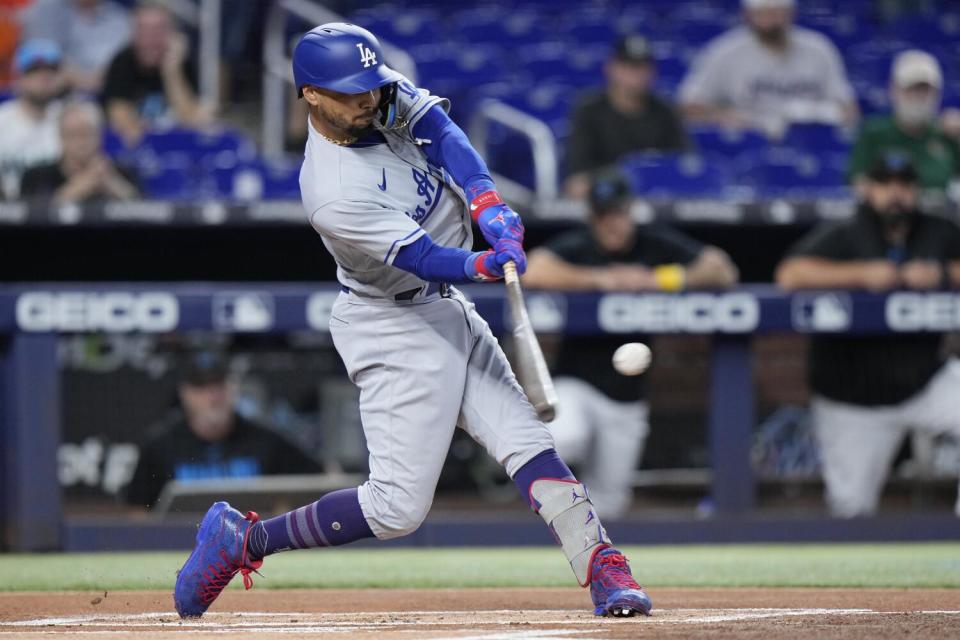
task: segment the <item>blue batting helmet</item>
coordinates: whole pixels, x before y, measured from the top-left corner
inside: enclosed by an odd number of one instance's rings
[[[403,77],[384,63],[381,45],[375,36],[367,30],[352,24],[338,22],[320,25],[304,35],[294,49],[292,62],[294,79],[299,93],[305,85],[315,86],[347,94],[363,93],[398,81]]]

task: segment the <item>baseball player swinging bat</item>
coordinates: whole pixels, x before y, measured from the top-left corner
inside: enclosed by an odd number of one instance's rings
[[[327,493],[311,503],[262,521],[254,511],[242,513],[223,501],[213,504],[200,523],[196,546],[177,576],[173,601],[181,617],[201,617],[235,575],[241,574],[246,588],[266,557],[287,550],[340,546],[365,538],[391,539],[411,534],[426,519],[455,428],[463,429],[503,466],[528,506],[542,518],[561,547],[579,585],[589,588],[595,615],[649,615],[652,601],[632,576],[626,557],[612,545],[586,489],[556,452],[552,435],[542,420],[552,419],[557,399],[529,320],[517,277],[526,270],[521,217],[502,201],[485,163],[447,113],[449,102],[419,87],[385,64],[379,42],[371,32],[350,23],[327,23],[304,34],[293,52],[293,78],[309,110],[308,137],[300,179],[303,206],[312,226],[337,263],[341,291],[330,312],[329,332],[350,378],[359,388],[359,411],[369,454],[370,477],[361,485]],[[505,277],[518,347],[521,388],[495,337],[473,305],[453,284],[495,281]],[[490,248],[474,253],[472,223],[476,224]]]
[[[540,419],[546,422],[552,421],[556,414],[558,400],[550,374],[536,335],[532,327],[526,307],[515,263],[511,261],[504,264],[504,278],[510,310],[516,353],[516,375],[529,400],[534,407]]]

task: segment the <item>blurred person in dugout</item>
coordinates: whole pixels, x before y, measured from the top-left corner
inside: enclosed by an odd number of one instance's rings
[[[733,129],[758,129],[778,139],[792,123],[813,122],[850,126],[856,122],[859,112],[854,92],[848,80],[840,52],[825,36],[794,24],[795,0],[741,0],[745,25],[730,30],[713,40],[697,55],[679,89],[679,100],[684,118],[689,123],[710,123]]]
[[[20,182],[23,172],[30,167],[55,160],[60,154],[59,118],[62,106],[61,96],[65,87],[61,70],[62,55],[59,46],[54,42],[43,40],[30,40],[23,43],[17,50],[14,61],[16,77],[15,84],[15,98],[0,104],[0,183],[6,199],[16,199],[19,195]]]
[[[932,55],[919,50],[901,52],[893,61],[890,85],[892,114],[887,116],[874,116],[865,121],[857,137],[850,159],[849,176],[858,190],[863,190],[868,181],[867,170],[880,156],[893,152],[909,155],[914,163],[918,177],[918,185],[921,189],[945,191],[960,172],[960,147],[955,136],[950,134],[941,123],[949,125],[955,110],[945,111],[941,122],[940,111],[943,77],[940,65]]]
[[[904,436],[912,430],[960,435],[960,361],[942,356],[942,335],[931,333],[876,336],[816,335],[810,341],[811,414],[822,461],[827,503],[832,513],[843,518],[875,514],[883,486]],[[866,172],[862,200],[854,218],[823,224],[801,240],[777,268],[776,283],[787,289],[864,289],[877,292],[905,289],[929,291],[960,287],[960,228],[952,220],[918,211],[918,173],[908,157],[898,153],[878,157]]]
[[[680,118],[670,103],[653,93],[652,89],[656,74],[656,64],[648,41],[640,35],[628,35],[619,40],[604,67],[607,84],[603,90],[589,93],[581,99],[572,116],[567,161],[569,176],[564,184],[567,195],[573,198],[585,198],[590,185],[590,174],[604,167],[612,165],[625,154],[638,151],[679,151],[690,146]]]
[[[59,119],[61,157],[55,161],[37,165],[26,170],[21,180],[20,198],[24,200],[48,201],[54,204],[82,203],[136,199],[140,194],[137,176],[133,171],[116,165],[102,151],[103,129],[103,115],[98,105],[90,101],[79,101],[65,104]]]
[[[180,409],[150,430],[140,449],[140,456],[132,479],[125,491],[125,498],[129,504],[150,507],[155,503],[165,484],[171,480],[187,481],[216,478],[241,478],[261,475],[319,473],[322,468],[313,458],[302,452],[279,434],[249,421],[235,411],[237,388],[230,376],[227,362],[221,353],[202,351],[190,355],[182,365],[178,393]]]
[[[133,17],[133,34],[131,44],[117,53],[107,69],[101,96],[110,126],[120,135],[128,146],[135,146],[149,129],[174,126],[201,127],[212,122],[212,111],[200,103],[196,93],[195,64],[191,58],[186,37],[177,30],[173,17],[167,8],[157,2],[145,2],[137,5]]]
[[[676,231],[660,227],[637,227],[630,216],[631,191],[627,179],[619,172],[607,171],[594,178],[588,196],[591,211],[588,226],[561,234],[530,253],[524,283],[528,287],[572,291],[638,292],[730,287],[739,279],[737,269],[722,249],[704,245]],[[554,369],[556,390],[561,405],[555,420],[550,424],[560,456],[579,468],[599,514],[607,518],[621,516],[629,507],[632,496],[633,478],[649,428],[642,376],[623,376],[614,370],[611,362],[614,351],[625,341],[623,336],[597,337],[567,337],[562,342]]]
[[[91,95],[99,93],[107,66],[118,51],[129,42],[131,31],[130,16],[127,9],[112,0],[37,0],[21,15],[22,38],[43,38],[57,42],[64,53],[64,69],[68,83],[73,90]]]

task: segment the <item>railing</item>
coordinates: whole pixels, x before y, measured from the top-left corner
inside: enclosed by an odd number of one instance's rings
[[[470,123],[469,132],[472,143],[484,158],[489,157],[488,138],[489,126],[495,123],[518,133],[528,140],[532,150],[534,170],[534,188],[532,192],[522,185],[502,175],[494,176],[499,188],[505,198],[520,206],[531,206],[536,200],[556,200],[558,193],[558,155],[555,137],[547,124],[537,118],[497,100],[486,100],[479,105]]]
[[[198,31],[198,44],[199,91],[202,103],[216,110],[219,108],[221,77],[221,53],[222,31],[221,24],[222,0],[199,0],[199,4],[186,0],[162,0],[162,4],[168,8],[173,15],[186,24]]]
[[[324,7],[307,0],[279,0],[273,4],[267,17],[263,54],[263,110],[262,149],[266,155],[275,157],[283,154],[284,126],[287,111],[286,98],[293,83],[290,58],[287,53],[291,47],[286,38],[286,20],[289,14],[315,25],[333,21],[342,21],[343,17]],[[385,41],[381,42],[390,65],[412,81],[416,82],[416,68],[412,58],[407,53]]]

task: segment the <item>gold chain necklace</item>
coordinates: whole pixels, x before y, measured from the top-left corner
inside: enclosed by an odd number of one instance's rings
[[[324,139],[333,144],[340,146],[347,146],[351,144],[357,140],[357,137],[352,137],[345,140],[337,140],[329,137],[325,135],[316,128],[318,134]]]

